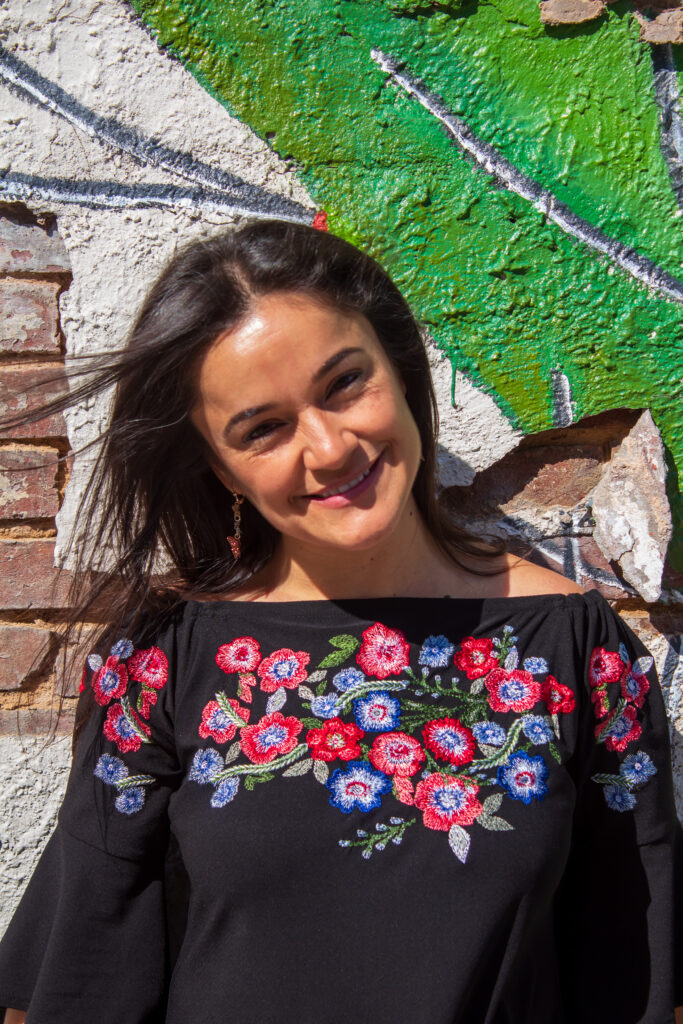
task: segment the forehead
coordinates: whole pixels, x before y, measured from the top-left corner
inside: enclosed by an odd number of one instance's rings
[[[201,362],[196,379],[198,403],[243,404],[258,393],[293,384],[307,385],[316,371],[329,357],[342,348],[359,348],[367,353],[388,363],[388,359],[370,323],[362,314],[346,311],[307,296],[295,293],[280,293],[260,298],[241,322],[218,337]]]

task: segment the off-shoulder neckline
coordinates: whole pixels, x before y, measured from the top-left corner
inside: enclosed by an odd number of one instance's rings
[[[433,604],[450,603],[463,607],[469,605],[505,606],[522,605],[526,603],[549,602],[558,603],[570,598],[592,601],[601,601],[605,600],[596,588],[582,592],[558,593],[489,597],[414,596],[409,595],[373,597],[304,599],[280,601],[256,601],[223,599],[203,601],[191,600],[185,601],[186,605],[199,608],[218,609],[233,607],[240,609],[250,609],[257,608],[290,610],[304,608],[326,608],[332,606],[367,606],[375,604],[393,604],[397,607],[402,604],[410,603]]]

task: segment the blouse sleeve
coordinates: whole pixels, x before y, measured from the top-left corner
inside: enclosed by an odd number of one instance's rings
[[[559,897],[558,945],[569,1019],[588,1024],[610,1021],[620,1024],[674,1024],[674,1006],[683,1003],[683,952],[681,937],[682,834],[675,812],[668,721],[653,658],[637,636],[598,594],[582,600],[575,624],[580,675],[579,730],[573,768],[577,792],[571,850]]]
[[[177,669],[176,630],[167,624],[151,646],[136,648],[128,639],[120,639],[105,656],[90,655],[79,694],[77,718],[90,711],[75,746],[65,797],[59,811],[57,826],[45,848],[0,945],[0,1005],[27,1011],[27,1024],[78,1024],[97,1020],[101,1024],[152,1024],[163,1021],[173,942],[168,910],[169,844],[168,801],[181,780],[173,729],[174,678]]]

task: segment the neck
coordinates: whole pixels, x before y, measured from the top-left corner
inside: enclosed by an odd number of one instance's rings
[[[429,532],[414,502],[391,534],[371,548],[360,550],[339,550],[299,543],[288,537],[283,538],[268,568],[268,579],[265,585],[268,597],[277,595],[277,600],[337,599],[342,600],[356,597],[429,596],[453,591],[454,565],[440,549]]]

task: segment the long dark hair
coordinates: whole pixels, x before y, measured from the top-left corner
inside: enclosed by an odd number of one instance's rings
[[[206,443],[188,417],[195,401],[195,378],[200,359],[220,334],[241,322],[257,298],[275,292],[298,292],[367,318],[406,388],[406,399],[419,430],[423,455],[412,491],[425,524],[442,550],[457,564],[472,571],[472,559],[501,554],[505,544],[473,536],[453,523],[438,496],[437,461],[438,412],[422,332],[405,299],[384,269],[374,259],[345,240],[304,224],[275,220],[254,220],[184,246],[168,263],[146,297],[123,350],[70,364],[70,393],[42,406],[33,418],[83,401],[116,385],[110,422],[99,440],[101,446],[77,513],[79,543],[72,542],[73,574],[69,598],[70,618],[63,640],[73,648],[71,633],[85,621],[104,620],[94,642],[105,646],[124,629],[137,637],[153,629],[189,596],[208,599],[239,590],[271,559],[279,535],[248,500],[242,505],[242,555],[235,562],[226,537],[232,530],[231,496],[208,465]]]

